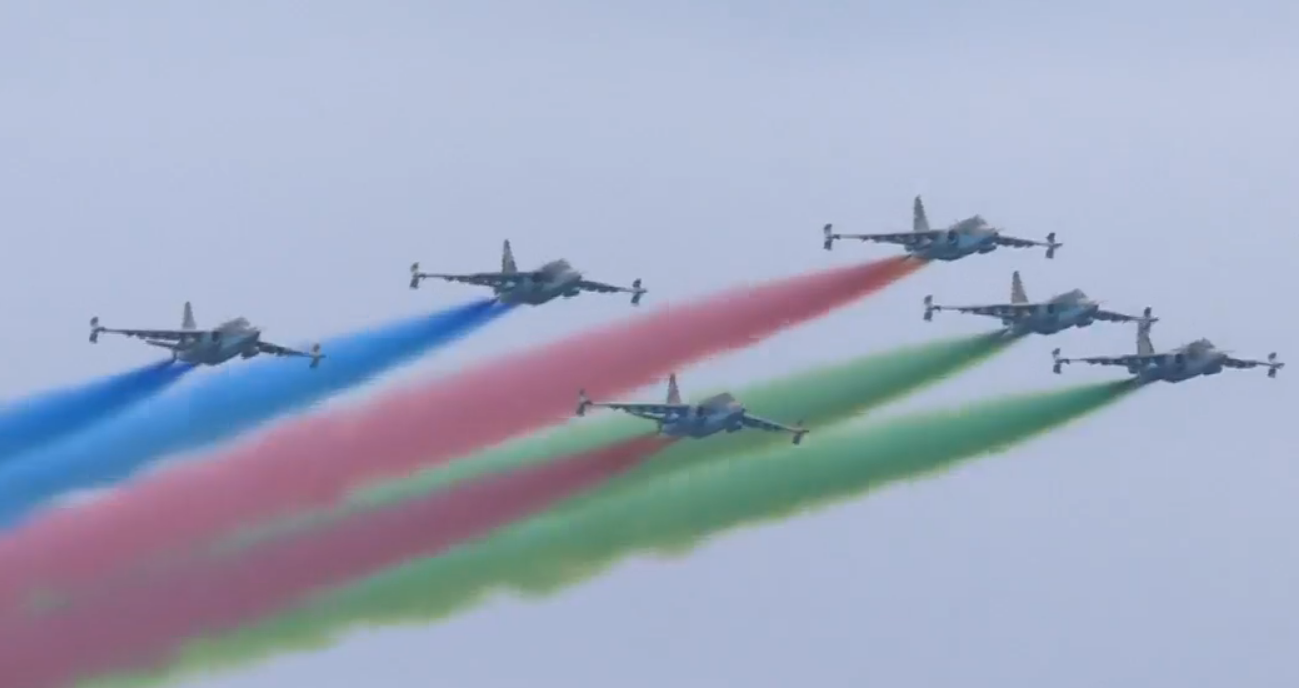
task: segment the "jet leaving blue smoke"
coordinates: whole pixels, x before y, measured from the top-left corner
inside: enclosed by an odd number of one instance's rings
[[[0,465],[65,435],[81,430],[94,423],[164,390],[192,368],[189,364],[175,364],[169,359],[74,387],[45,392],[28,399],[15,401],[0,409]]]
[[[0,527],[16,525],[42,503],[65,492],[101,486],[119,480],[168,455],[219,441],[366,381],[391,368],[467,334],[511,310],[490,300],[484,300],[321,343],[325,357],[314,370],[303,359],[255,359],[247,364],[216,369],[214,375],[132,410],[105,424],[0,467]]]

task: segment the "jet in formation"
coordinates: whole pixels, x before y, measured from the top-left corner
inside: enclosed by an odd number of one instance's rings
[[[417,289],[423,279],[438,279],[488,287],[492,289],[501,304],[513,304],[540,305],[560,297],[571,298],[583,292],[612,293],[630,293],[632,305],[638,305],[642,296],[646,293],[639,278],[633,281],[631,287],[622,287],[588,280],[565,260],[556,260],[546,263],[536,270],[518,271],[510,243],[507,239],[503,244],[502,265],[500,272],[454,274],[422,273],[418,261],[411,266],[410,289]]]
[[[1058,348],[1052,352],[1054,360],[1053,371],[1059,375],[1064,364],[1078,362],[1097,365],[1120,366],[1124,367],[1141,382],[1162,381],[1176,383],[1196,377],[1220,374],[1225,368],[1244,369],[1259,367],[1268,367],[1268,377],[1275,378],[1278,371],[1286,364],[1278,361],[1276,352],[1270,353],[1265,361],[1238,359],[1219,349],[1208,339],[1200,339],[1166,352],[1156,352],[1149,337],[1150,327],[1148,323],[1138,327],[1136,354],[1079,358],[1063,358]]]
[[[724,431],[730,433],[749,428],[773,432],[787,432],[792,434],[794,444],[799,444],[807,431],[800,423],[792,427],[749,414],[741,403],[730,393],[717,394],[696,404],[682,403],[675,374],[669,377],[666,403],[598,403],[590,401],[584,389],[579,391],[579,401],[576,412],[579,417],[592,407],[621,411],[637,417],[655,421],[661,434],[673,437],[703,438]]]
[[[909,232],[870,234],[834,234],[832,224],[826,224],[823,229],[825,250],[831,250],[835,241],[841,239],[848,239],[901,245],[908,254],[924,260],[954,261],[973,254],[989,253],[1001,246],[1019,248],[1046,247],[1046,258],[1053,259],[1056,250],[1063,245],[1055,241],[1056,236],[1054,232],[1048,234],[1045,241],[1028,240],[1004,235],[978,215],[958,221],[943,229],[931,229],[922,200],[918,195],[914,200],[913,217],[913,230]]]
[[[1006,327],[1007,334],[1022,335],[1033,333],[1047,335],[1054,334],[1072,327],[1088,327],[1096,321],[1150,323],[1158,322],[1158,318],[1152,317],[1152,308],[1146,307],[1141,317],[1102,309],[1099,302],[1092,300],[1079,288],[1062,293],[1040,302],[1031,302],[1028,298],[1019,271],[1012,273],[1010,303],[961,306],[947,306],[935,304],[931,295],[924,298],[924,320],[931,322],[934,312],[946,310],[999,318]]]
[[[200,365],[218,365],[236,357],[251,358],[260,354],[289,357],[311,358],[310,367],[315,369],[323,356],[317,343],[308,351],[301,351],[262,341],[260,329],[251,325],[247,319],[241,317],[226,322],[211,330],[201,330],[197,328],[191,303],[185,302],[181,330],[115,329],[101,326],[98,316],[91,319],[90,343],[97,343],[100,333],[110,333],[143,339],[147,344],[171,350],[174,360]]]

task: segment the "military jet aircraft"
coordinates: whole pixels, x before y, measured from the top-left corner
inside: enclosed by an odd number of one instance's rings
[[[247,319],[241,317],[226,322],[211,330],[198,330],[191,303],[185,302],[181,330],[114,329],[101,326],[98,316],[91,319],[90,343],[97,343],[101,333],[111,333],[142,339],[148,344],[171,350],[174,360],[201,365],[218,365],[238,356],[246,359],[261,354],[291,357],[307,357],[311,359],[310,368],[316,368],[323,357],[318,343],[305,352],[262,341],[260,329],[251,325]]]
[[[1199,376],[1218,375],[1225,368],[1245,369],[1263,366],[1268,368],[1268,377],[1275,378],[1278,371],[1286,364],[1278,361],[1276,352],[1269,354],[1266,361],[1240,359],[1230,356],[1228,352],[1220,350],[1210,341],[1202,338],[1167,352],[1156,353],[1149,336],[1150,325],[1143,324],[1137,328],[1137,352],[1131,355],[1070,358],[1061,357],[1059,347],[1052,352],[1054,360],[1053,372],[1059,374],[1064,364],[1076,362],[1101,365],[1123,366],[1141,382],[1165,381],[1175,383]]]
[[[944,229],[931,229],[921,198],[917,196],[914,201],[913,216],[913,230],[909,232],[870,234],[834,234],[832,224],[825,224],[824,229],[824,250],[831,250],[835,241],[841,239],[849,239],[901,245],[909,255],[926,260],[954,261],[972,254],[992,252],[1001,246],[1020,248],[1045,247],[1047,259],[1053,259],[1056,250],[1063,245],[1055,241],[1056,233],[1050,232],[1044,242],[1006,236],[978,215],[956,222]]]
[[[591,407],[612,409],[657,422],[659,433],[669,436],[702,438],[724,431],[730,433],[749,428],[775,432],[788,432],[793,434],[793,444],[800,444],[803,437],[807,432],[800,423],[792,427],[749,414],[741,403],[729,393],[721,393],[708,398],[697,404],[684,404],[681,399],[675,374],[669,377],[666,401],[662,404],[646,403],[598,403],[590,401],[584,389],[579,391],[579,400],[576,413],[581,417]]]
[[[924,297],[924,320],[931,322],[934,312],[946,310],[999,318],[1006,327],[1008,333],[1015,335],[1034,333],[1048,335],[1073,327],[1088,327],[1096,321],[1151,323],[1157,322],[1158,318],[1152,317],[1152,309],[1147,307],[1141,316],[1128,315],[1102,309],[1097,301],[1092,300],[1079,288],[1055,296],[1043,302],[1029,302],[1019,271],[1015,271],[1012,275],[1010,302],[1002,304],[959,306],[945,306],[933,303],[933,296]]]
[[[615,293],[628,293],[632,295],[631,304],[638,305],[642,296],[646,293],[639,278],[633,281],[631,288],[623,287],[587,280],[565,260],[554,260],[533,271],[518,271],[509,240],[503,244],[502,271],[466,274],[452,274],[422,273],[418,262],[411,265],[410,289],[417,289],[422,280],[431,278],[489,287],[493,290],[499,303],[539,305],[560,297],[573,298],[582,292]]]

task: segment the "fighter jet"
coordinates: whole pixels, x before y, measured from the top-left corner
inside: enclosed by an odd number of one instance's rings
[[[1136,355],[1104,356],[1081,358],[1062,358],[1059,347],[1052,352],[1054,360],[1053,372],[1059,374],[1064,364],[1076,362],[1102,365],[1123,366],[1141,382],[1165,381],[1175,383],[1203,375],[1207,376],[1219,374],[1226,368],[1246,369],[1263,366],[1268,368],[1268,377],[1275,378],[1279,369],[1285,364],[1278,361],[1276,352],[1269,354],[1266,361],[1238,359],[1219,349],[1208,339],[1200,339],[1167,352],[1156,353],[1149,336],[1150,325],[1143,324],[1138,327]]]
[[[774,432],[788,432],[793,434],[793,444],[800,444],[803,437],[807,432],[800,423],[792,427],[749,414],[741,403],[729,393],[718,394],[708,398],[697,404],[685,404],[681,400],[676,378],[674,374],[669,377],[666,402],[661,404],[647,403],[596,403],[591,401],[584,390],[579,390],[579,400],[576,413],[581,417],[592,407],[612,409],[657,422],[659,433],[673,437],[685,437],[702,438],[724,431],[730,433],[750,428]]]
[[[931,321],[935,311],[949,310],[999,318],[1006,327],[1008,333],[1016,336],[1031,333],[1050,335],[1072,327],[1088,327],[1096,321],[1151,323],[1157,322],[1158,318],[1152,317],[1152,309],[1147,307],[1141,316],[1128,315],[1102,309],[1097,301],[1092,300],[1079,288],[1055,296],[1043,302],[1029,302],[1019,271],[1015,271],[1012,275],[1010,302],[1002,304],[959,306],[946,306],[935,304],[931,295],[924,298],[924,320]]]
[[[1056,233],[1050,232],[1044,242],[1017,238],[1004,235],[978,215],[956,222],[944,229],[931,230],[921,198],[917,196],[914,202],[912,232],[869,234],[834,234],[831,223],[824,226],[824,250],[831,250],[835,241],[839,239],[849,239],[901,245],[909,255],[926,260],[954,261],[972,254],[992,252],[1000,246],[1020,248],[1045,247],[1047,259],[1053,259],[1056,250],[1063,245],[1055,241]]]
[[[533,271],[518,271],[510,243],[507,239],[503,245],[502,266],[500,272],[492,272],[465,274],[450,274],[422,273],[418,262],[411,265],[410,289],[417,289],[422,280],[432,278],[489,287],[493,290],[499,303],[539,305],[560,297],[572,298],[584,291],[604,293],[628,293],[632,295],[631,304],[638,305],[642,296],[646,293],[639,278],[633,281],[630,288],[618,286],[587,280],[565,260],[554,260]]]
[[[90,343],[97,343],[101,333],[111,333],[142,339],[148,344],[171,350],[174,360],[201,365],[218,365],[238,356],[246,359],[261,354],[291,357],[307,357],[311,359],[310,368],[316,368],[324,355],[320,353],[320,344],[315,344],[307,353],[262,341],[260,329],[251,325],[247,319],[241,317],[226,322],[211,330],[198,330],[191,303],[185,302],[181,330],[114,329],[101,326],[98,316],[91,319]]]

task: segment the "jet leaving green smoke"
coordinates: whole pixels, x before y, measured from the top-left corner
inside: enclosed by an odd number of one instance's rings
[[[625,490],[619,499],[601,501],[582,509],[553,511],[441,556],[412,562],[316,599],[314,603],[235,633],[193,644],[171,671],[96,683],[96,688],[153,684],[180,677],[192,670],[232,666],[283,652],[331,644],[333,635],[359,623],[382,624],[431,621],[461,611],[497,589],[506,588],[546,595],[587,579],[620,558],[646,550],[690,548],[712,535],[851,497],[895,481],[918,478],[976,456],[1005,449],[1113,403],[1138,387],[1127,381],[1006,397],[939,412],[913,414],[884,422],[822,432],[816,441],[701,465]]]
[[[820,427],[886,404],[990,358],[1019,340],[996,332],[951,339],[869,355],[778,379],[735,393],[752,413],[788,423],[804,420],[810,429],[809,440],[815,439]],[[345,517],[349,510],[368,508],[401,499],[413,498],[460,481],[576,453],[643,434],[653,426],[648,422],[619,414],[609,418],[567,426],[541,436],[526,438],[401,480],[385,482],[360,490],[351,497],[347,508],[329,513],[303,513],[270,526],[247,531],[222,546],[237,547],[296,528],[314,526],[328,519]],[[677,443],[637,469],[576,502],[585,503],[590,498],[606,498],[613,489],[633,485],[659,473],[706,460],[765,447],[774,442],[788,442],[787,434],[748,431]],[[576,505],[572,500],[559,508]]]

